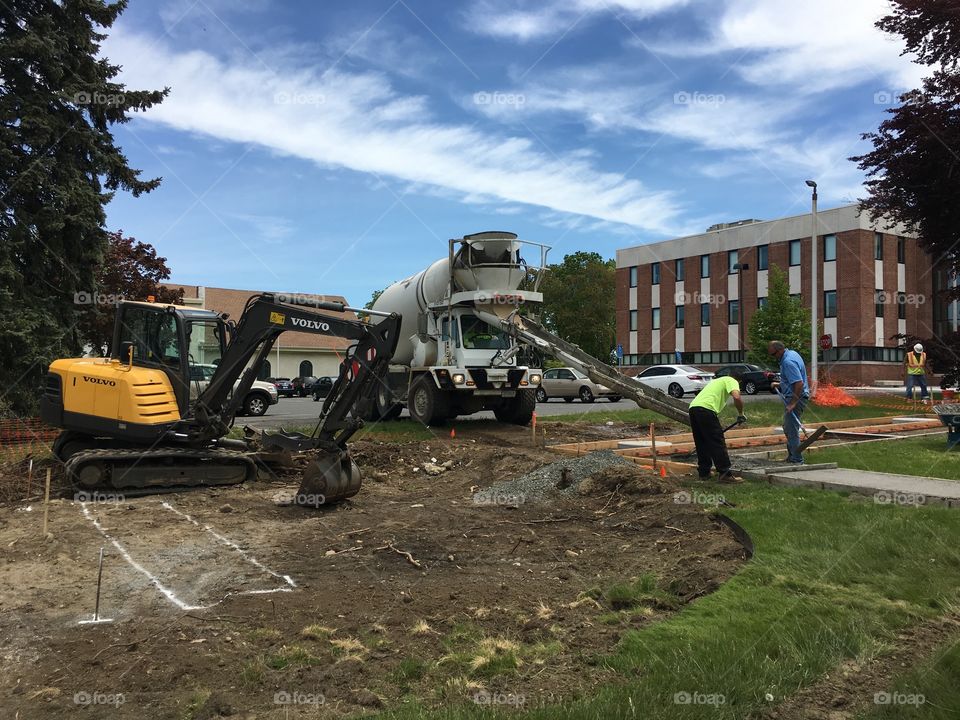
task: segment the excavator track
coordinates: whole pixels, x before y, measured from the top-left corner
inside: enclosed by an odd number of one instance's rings
[[[66,477],[77,492],[85,492],[105,490],[122,492],[129,495],[143,494],[194,487],[238,484],[257,478],[257,468],[255,462],[247,453],[220,449],[195,449],[166,447],[148,450],[132,449],[102,449],[81,451],[71,456],[65,463]]]

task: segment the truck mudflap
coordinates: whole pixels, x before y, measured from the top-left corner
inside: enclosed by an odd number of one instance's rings
[[[689,426],[688,405],[665,394],[644,387],[639,383],[624,376],[601,361],[586,353],[577,346],[556,336],[528,317],[522,317],[515,311],[503,317],[477,308],[476,315],[492,326],[501,328],[515,339],[529,344],[584,372],[592,380],[616,391],[624,397],[631,398],[639,407],[651,410],[668,418]]]

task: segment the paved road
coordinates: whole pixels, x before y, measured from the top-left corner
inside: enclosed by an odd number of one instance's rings
[[[322,402],[315,402],[309,398],[281,398],[278,404],[270,407],[266,415],[258,418],[240,417],[236,420],[239,426],[248,425],[259,428],[291,427],[301,425],[308,425],[317,420]],[[621,400],[615,403],[604,400],[598,400],[593,403],[583,403],[578,400],[569,403],[559,400],[545,402],[537,405],[537,413],[540,417],[565,414],[582,413],[586,414],[614,410],[627,410],[636,409],[636,404],[629,400]],[[768,393],[759,393],[754,396],[743,396],[747,403],[774,398]],[[494,415],[490,410],[469,416],[473,419],[493,419]],[[684,399],[689,402],[693,396],[688,396]],[[405,410],[402,417],[409,417]]]

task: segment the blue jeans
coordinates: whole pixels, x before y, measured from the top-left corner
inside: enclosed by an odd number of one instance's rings
[[[787,443],[788,455],[787,459],[789,462],[802,463],[803,459],[799,451],[801,426],[800,419],[805,408],[807,399],[802,397],[798,402],[793,412],[787,412],[785,408],[783,419],[783,428]]]
[[[919,386],[921,389],[921,398],[927,398],[929,395],[924,375],[914,375],[908,373],[906,381],[906,398],[909,400],[913,398],[913,388]]]

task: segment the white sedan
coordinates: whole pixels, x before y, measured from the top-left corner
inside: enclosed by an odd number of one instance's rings
[[[713,378],[712,374],[692,366],[682,365],[656,365],[648,368],[634,378],[639,382],[676,398],[680,398],[689,393],[696,394]]]

